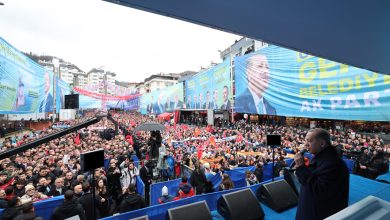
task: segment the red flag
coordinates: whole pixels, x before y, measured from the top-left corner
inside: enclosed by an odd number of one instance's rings
[[[197,126],[195,129],[194,136],[197,137],[198,137],[201,132],[199,128],[198,130]]]
[[[133,145],[134,144],[133,139],[131,135],[127,135],[126,137],[126,141],[131,145]]]
[[[185,130],[188,130],[188,126],[186,125],[181,125],[181,128]]]
[[[76,145],[80,145],[81,141],[80,140],[80,134],[77,134],[76,139],[75,137],[74,142]]]
[[[237,142],[235,143],[240,142],[243,140],[243,137],[241,133],[240,132],[237,136],[236,141]]]
[[[203,151],[199,149],[197,153],[198,155],[197,154],[199,161],[201,159],[203,152]]]
[[[211,136],[209,139],[210,145],[214,146],[215,148],[216,146],[216,144],[214,136]]]

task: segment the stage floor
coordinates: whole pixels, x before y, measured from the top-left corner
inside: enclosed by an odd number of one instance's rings
[[[363,177],[351,174],[350,177],[350,185],[349,202],[349,206],[357,202],[370,195],[380,198],[387,201],[390,201],[390,184],[383,183],[376,181],[364,178]],[[281,213],[278,213],[269,208],[265,204],[260,204],[265,214],[265,220],[280,220],[295,219],[296,207],[287,210]],[[215,209],[212,214],[214,220],[222,220],[224,219]]]

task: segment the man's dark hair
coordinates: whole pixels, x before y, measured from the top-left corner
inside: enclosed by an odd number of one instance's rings
[[[74,192],[71,190],[67,190],[64,195],[64,197],[65,201],[69,201],[69,200],[73,199],[74,195]]]
[[[183,183],[187,183],[188,179],[186,176],[183,176],[182,179],[181,179]]]
[[[31,201],[29,202],[28,202],[22,205],[23,214],[24,213],[29,213],[33,211],[34,206],[32,201]]]
[[[90,190],[90,186],[89,182],[84,182],[82,185],[82,189],[84,193],[86,193]]]
[[[11,184],[11,186],[7,186],[5,189],[5,191],[6,195],[10,195],[14,192],[14,188]]]
[[[136,192],[136,186],[134,184],[130,184],[128,188],[129,192],[132,193]]]

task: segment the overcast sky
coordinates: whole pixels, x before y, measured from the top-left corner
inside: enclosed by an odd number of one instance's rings
[[[0,0],[5,5],[0,7],[0,36],[21,51],[56,56],[72,63],[87,72],[92,68],[104,66],[106,70],[117,72],[117,79],[122,81],[139,82],[152,74],[159,73],[176,73],[188,70],[199,71],[201,66],[208,66],[212,62],[221,62],[218,50],[223,50],[242,37],[189,23],[98,0]]]

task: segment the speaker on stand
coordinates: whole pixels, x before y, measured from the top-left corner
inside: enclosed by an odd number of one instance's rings
[[[82,172],[84,173],[89,171],[92,172],[92,182],[91,186],[93,198],[92,205],[94,207],[96,207],[95,203],[96,199],[94,179],[95,179],[95,174],[94,170],[101,167],[104,167],[104,150],[95,150],[97,151],[93,151],[85,153],[80,155],[80,159],[81,171]],[[96,219],[96,214],[94,211],[94,215],[93,219]]]

